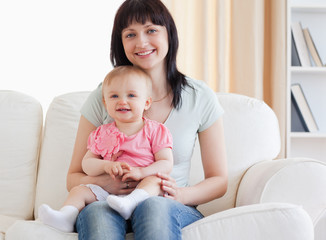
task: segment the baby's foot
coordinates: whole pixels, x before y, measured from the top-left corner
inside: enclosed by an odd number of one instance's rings
[[[107,201],[110,207],[117,211],[125,220],[129,219],[131,215],[139,203],[151,196],[144,190],[142,189],[136,189],[130,194],[126,196],[120,196],[112,195],[112,194],[107,197]]]
[[[58,211],[53,209],[47,205],[46,204],[42,204],[39,208],[38,215],[39,215],[39,219],[45,224],[64,232],[73,232],[74,230],[74,226],[79,212],[77,208],[73,206],[65,206]]]
[[[121,197],[113,195],[109,195],[107,198],[107,201],[110,207],[117,211],[125,220],[129,219],[132,213],[136,206],[128,199],[124,199],[124,197]]]

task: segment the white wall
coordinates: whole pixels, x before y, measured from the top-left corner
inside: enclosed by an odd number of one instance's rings
[[[53,98],[58,95],[73,91],[92,90],[103,80],[106,74],[112,67],[109,59],[110,37],[115,12],[124,0],[0,0],[0,89],[15,90],[34,96],[42,104],[44,112]]]

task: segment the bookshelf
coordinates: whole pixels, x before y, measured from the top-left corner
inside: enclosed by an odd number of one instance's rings
[[[287,88],[287,118],[286,157],[305,157],[317,159],[326,162],[326,66],[320,67],[316,66],[315,62],[310,55],[311,66],[291,66],[292,47],[291,49],[292,39],[291,26],[293,22],[300,22],[303,28],[308,28],[315,45],[323,64],[326,64],[326,0],[288,0],[287,3]],[[291,132],[291,118],[293,115],[291,112],[291,86],[294,84],[300,84],[315,120],[318,126],[318,131],[312,132]]]

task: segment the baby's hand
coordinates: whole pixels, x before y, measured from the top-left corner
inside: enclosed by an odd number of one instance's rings
[[[123,162],[113,162],[109,161],[106,165],[105,163],[104,171],[110,175],[114,180],[116,176],[120,176],[120,177],[127,173],[131,170],[131,168],[127,163]]]
[[[122,180],[123,182],[127,180],[139,181],[140,180],[144,178],[142,172],[141,173],[141,168],[134,167],[131,169],[130,167],[130,171],[124,174],[123,175]]]

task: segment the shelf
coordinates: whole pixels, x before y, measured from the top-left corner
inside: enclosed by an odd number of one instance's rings
[[[291,132],[290,135],[291,138],[314,138],[312,139],[319,138],[325,138],[326,140],[326,133],[320,132],[313,132],[315,133],[309,132]]]
[[[295,13],[322,13],[326,12],[326,4],[308,4],[304,5],[293,5],[291,6],[291,10]]]
[[[307,73],[311,74],[316,73],[325,73],[326,75],[326,67],[292,67],[290,68],[291,72],[296,73]]]

